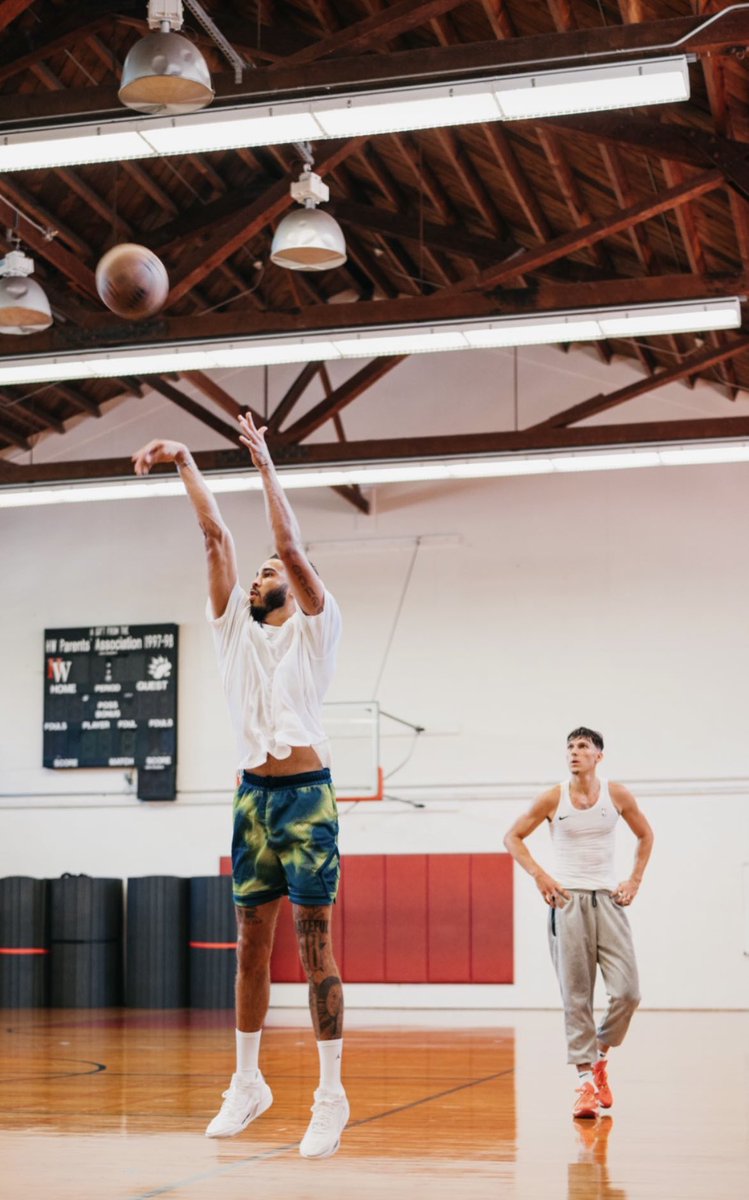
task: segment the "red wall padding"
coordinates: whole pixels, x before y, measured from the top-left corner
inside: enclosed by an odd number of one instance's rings
[[[508,854],[426,855],[348,856],[343,859],[341,891],[333,912],[333,944],[343,982],[432,983],[514,983],[512,859]],[[271,967],[274,982],[299,982],[305,980],[298,958],[290,905],[282,904]]]
[[[512,858],[507,854],[421,855],[346,856],[342,861],[342,880],[338,901],[333,910],[333,944],[344,982],[431,983],[513,983],[514,978]],[[290,904],[281,907],[271,967],[274,982],[304,982],[304,974],[299,961]],[[231,859],[221,858],[221,874],[231,873]]]

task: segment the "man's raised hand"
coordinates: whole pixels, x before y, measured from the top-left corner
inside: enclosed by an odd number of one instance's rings
[[[146,475],[154,465],[161,463],[179,462],[180,458],[188,453],[183,443],[155,438],[131,456],[136,475]]]
[[[239,436],[240,442],[249,450],[254,466],[258,469],[268,466],[271,461],[270,454],[264,437],[267,431],[267,426],[263,426],[258,429],[255,425],[251,414],[248,412],[238,417],[241,432]]]

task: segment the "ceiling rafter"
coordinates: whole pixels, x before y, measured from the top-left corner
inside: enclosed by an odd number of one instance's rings
[[[480,290],[497,285],[517,274],[530,271],[627,229],[632,225],[651,218],[724,185],[724,181],[720,171],[713,170],[704,172],[687,183],[668,190],[660,195],[633,205],[609,218],[601,218],[555,239],[551,242],[514,257],[511,261],[486,270],[451,287],[449,291],[453,293],[462,290]]]
[[[321,369],[321,363],[313,362],[305,365],[299,374],[289,387],[270,416],[268,423],[269,433],[276,435],[280,430],[282,425],[308,386],[318,375]]]
[[[0,3],[0,32],[4,29],[28,8],[30,7],[33,0],[3,0]]]
[[[278,435],[280,441],[285,444],[300,442],[309,436],[372,386],[404,360],[404,356],[392,356],[376,359],[365,365],[289,428]]]
[[[34,396],[30,403],[24,403],[25,397],[14,395],[3,389],[0,393],[0,412],[10,415],[14,419],[35,425],[37,429],[50,429],[59,434],[63,434],[65,430],[64,422],[42,407],[39,401],[39,397]]]
[[[679,228],[691,270],[696,274],[704,275],[708,273],[706,257],[697,223],[696,215],[692,209],[692,205],[688,203],[676,209],[674,215]],[[738,390],[733,364],[729,362],[719,361],[717,365],[722,381],[727,388],[730,399],[735,400]],[[665,159],[662,164],[665,178],[669,186],[677,186],[684,182],[688,177],[682,165]],[[720,345],[724,339],[720,334],[710,330],[706,339],[711,346]]]
[[[323,333],[344,329],[352,330],[445,321],[468,321],[476,318],[513,317],[592,307],[625,307],[643,303],[667,303],[678,300],[737,295],[749,292],[749,271],[737,275],[699,277],[690,273],[576,282],[565,279],[544,278],[524,289],[503,288],[500,297],[477,291],[471,293],[443,290],[429,297],[403,297],[386,304],[380,301],[355,301],[324,305],[314,304],[297,312],[283,311],[259,312],[240,311],[166,317],[138,325],[119,323],[109,314],[88,318],[86,348],[106,347],[120,350],[158,345],[165,341],[174,344],[188,344],[195,341]],[[71,349],[68,331],[54,326],[47,331],[24,337],[23,352],[28,355],[63,353]],[[0,364],[18,355],[18,348],[0,344]]]
[[[159,393],[174,404],[233,444],[237,442],[238,434],[236,428],[230,425],[160,376],[148,376],[138,380],[146,387]]]
[[[360,52],[369,48],[373,43],[383,39],[393,38],[421,25],[433,16],[447,11],[464,2],[464,0],[400,0],[386,9],[332,34],[283,60],[283,66],[306,64],[328,56],[342,49],[352,52]]]
[[[334,485],[333,490],[359,511],[368,516],[370,511],[370,502],[365,496],[359,484]],[[327,368],[323,362],[320,366],[320,376],[325,394],[329,398],[333,393],[333,388]],[[334,413],[333,422],[339,442],[347,442],[347,438],[340,413]]]
[[[299,99],[344,90],[407,85],[591,61],[591,55],[653,57],[666,42],[695,53],[692,102],[659,109],[383,135],[320,167],[333,146],[319,142],[317,168],[330,184],[333,200],[328,210],[345,225],[350,261],[336,272],[292,273],[267,263],[271,229],[293,202],[285,193],[296,164],[290,146],[248,148],[117,167],[100,164],[0,176],[0,221],[16,207],[40,226],[61,231],[51,244],[27,239],[57,322],[49,334],[0,340],[0,361],[18,355],[208,338],[383,327],[398,323],[518,314],[744,292],[744,280],[705,276],[743,259],[749,249],[749,155],[749,101],[731,56],[749,40],[749,15],[736,9],[705,26],[706,3],[688,17],[673,17],[674,0],[621,0],[603,10],[592,0],[549,0],[531,9],[520,0],[351,0],[294,0],[284,7],[283,29],[263,11],[256,29],[232,16],[215,0],[204,0],[226,35],[255,66],[237,85],[211,42],[200,33],[217,91],[215,109],[239,100]],[[0,32],[0,130],[48,124],[76,113],[80,121],[129,117],[116,100],[117,78],[124,53],[146,29],[145,0],[37,1],[35,14]],[[144,241],[163,257],[174,286],[168,309],[147,322],[123,322],[104,311],[91,285],[102,224],[109,231],[116,207],[121,237]],[[729,355],[718,363],[691,356],[701,337],[613,339],[611,349],[657,375],[687,357],[686,382],[717,383],[719,371],[734,372],[742,401],[749,382],[749,355]],[[109,399],[136,385],[132,378],[45,389],[39,407],[64,427],[74,413],[106,410]],[[231,424],[239,405],[210,375],[191,376],[188,391]],[[714,195],[697,192],[659,208],[664,175],[678,188],[680,175],[706,178]],[[308,369],[322,379],[326,420],[340,441],[346,436],[324,366]],[[28,440],[45,435],[42,415],[23,417],[19,410],[5,422]],[[306,438],[291,405],[280,423]],[[690,249],[681,253],[677,222]],[[280,452],[294,455],[294,445],[278,442]],[[59,8],[61,20],[38,23]]]
[[[732,338],[722,345],[695,352],[684,357],[678,365],[657,372],[652,376],[621,388],[614,392],[596,396],[581,402],[540,422],[531,428],[567,427],[606,411],[627,401],[679,380],[691,371],[707,368],[749,351],[749,336],[743,334]]]
[[[551,427],[479,433],[382,438],[360,441],[334,442],[274,447],[274,458],[278,466],[315,466],[407,460],[425,460],[540,451],[598,449],[634,444],[645,446],[712,440],[749,439],[749,416],[668,420],[556,428]],[[22,486],[28,483],[74,482],[89,479],[128,479],[132,477],[132,461],[127,458],[44,463],[28,466],[0,459],[0,480],[9,486]],[[196,451],[193,456],[199,469],[206,473],[246,469],[246,455],[237,450],[215,451]],[[169,468],[157,468],[151,473],[155,476],[170,474]]]
[[[659,47],[679,41],[679,53],[730,53],[749,42],[749,13],[742,11],[727,12],[720,20],[708,24],[701,18],[674,18],[633,25],[617,25],[475,43],[399,50],[389,55],[362,54],[297,64],[291,55],[270,66],[246,72],[240,85],[235,83],[233,75],[217,73],[213,78],[218,101],[249,102],[317,94],[336,88],[393,87],[489,72],[511,71],[532,62],[542,71],[547,63],[558,67],[560,59],[570,64],[589,61],[591,56],[657,52]],[[36,118],[74,112],[93,121],[123,114],[114,88],[73,89],[37,106]],[[20,95],[4,99],[2,125],[34,119],[34,95]],[[15,72],[19,63],[0,64],[0,83],[5,70]],[[38,50],[27,57],[24,70],[40,56]],[[80,36],[79,26],[63,39],[63,43]],[[88,36],[94,23],[85,27]]]

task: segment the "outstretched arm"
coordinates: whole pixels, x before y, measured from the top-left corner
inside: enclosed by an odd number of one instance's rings
[[[645,869],[651,855],[654,838],[652,828],[639,807],[634,795],[622,784],[611,784],[611,794],[617,809],[637,838],[634,864],[632,873],[628,879],[621,882],[612,894],[614,901],[621,906],[628,906],[634,899],[639,889]]]
[[[209,591],[214,617],[223,616],[231,592],[237,580],[236,554],[232,536],[224,522],[214,496],[208,488],[187,447],[180,442],[157,439],[150,442],[132,456],[136,475],[146,475],[157,463],[172,463],[176,465],[203,532],[209,579]]]
[[[540,796],[526,813],[516,820],[504,838],[504,845],[515,860],[534,880],[539,891],[548,905],[555,906],[561,900],[559,907],[563,907],[563,903],[570,898],[570,894],[536,862],[523,842],[544,820],[552,817],[559,803],[559,787],[556,786]]]
[[[299,525],[279,480],[265,440],[266,427],[256,428],[250,413],[238,417],[241,429],[240,440],[249,450],[253,463],[261,475],[268,519],[275,542],[275,548],[288,573],[290,586],[297,602],[304,614],[315,615],[323,611],[325,593],[324,586],[308,559],[304,550]]]

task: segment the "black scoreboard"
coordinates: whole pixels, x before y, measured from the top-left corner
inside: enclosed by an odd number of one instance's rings
[[[177,727],[177,676],[178,626],[172,625],[122,625],[46,630],[44,648],[44,693],[43,766],[52,769],[113,767],[138,769],[138,796],[143,799],[174,799],[175,790]]]

